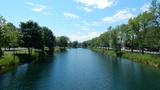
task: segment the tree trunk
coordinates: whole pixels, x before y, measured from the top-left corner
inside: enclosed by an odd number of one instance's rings
[[[30,54],[32,54],[32,48],[30,48]]]
[[[13,48],[13,58],[15,62],[15,48]]]
[[[131,51],[133,54],[133,48],[134,50],[133,46],[134,48],[133,44],[133,40],[132,38],[131,45]]]
[[[10,52],[10,45],[8,49],[9,49]]]
[[[53,52],[53,50],[54,52],[53,47],[49,47],[49,52]]]
[[[142,46],[142,54],[144,54],[144,48]]]
[[[28,54],[31,55],[31,51],[29,47],[28,50]]]
[[[44,53],[45,52],[45,48],[44,47],[40,50]]]
[[[0,46],[0,58],[3,54],[3,52]]]
[[[108,51],[109,49],[109,44],[108,46]]]
[[[131,51],[133,54],[133,47],[131,47]]]

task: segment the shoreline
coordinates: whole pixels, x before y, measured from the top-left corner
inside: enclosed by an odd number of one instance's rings
[[[24,50],[19,50],[15,52],[17,53],[13,53],[13,51],[10,51],[4,52],[4,57],[3,55],[0,59],[0,74],[3,73],[7,72],[16,68],[20,65],[33,62],[37,60],[37,58],[41,60],[42,59],[44,59],[48,57],[49,57],[53,56],[48,54],[46,55],[41,55],[41,53],[38,53],[35,49],[31,55],[29,55],[27,49],[22,49]],[[61,52],[59,47],[55,47],[53,52],[54,53],[52,54],[57,53]]]
[[[147,54],[133,53],[125,51],[122,51],[122,53],[123,53],[121,57],[124,58],[125,58],[132,61],[144,64],[154,67],[160,69],[160,56],[156,55]],[[106,55],[110,55],[116,57],[117,57],[115,52],[112,50],[108,50],[100,48],[91,48],[91,50],[101,53],[105,54]]]

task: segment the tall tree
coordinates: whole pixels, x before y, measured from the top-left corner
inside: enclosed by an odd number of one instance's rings
[[[118,53],[119,52],[121,47],[120,46],[119,42],[118,41],[118,31],[115,29],[113,29],[111,33],[112,41],[112,46],[116,53]],[[118,28],[118,27],[117,26],[117,28]]]
[[[2,27],[2,31],[3,29],[1,36],[2,34],[2,39],[3,45],[2,43],[3,47],[8,47],[10,51],[11,46],[13,48],[17,46],[18,46],[18,42],[19,34],[18,29],[11,23],[6,23],[8,24],[4,24]]]
[[[145,43],[148,41],[145,40],[147,31],[148,28],[151,27],[152,21],[153,23],[154,16],[149,12],[145,12],[141,14],[137,17],[139,19],[140,31],[141,29],[140,34],[140,38],[139,36],[140,40],[140,44],[139,42],[142,52],[143,55],[144,51]]]
[[[128,25],[124,24],[123,24],[119,26],[118,26],[117,30],[118,34],[118,42],[120,46],[120,52],[122,48],[125,48],[125,43],[127,39],[127,37],[126,39],[127,35]]]
[[[156,27],[160,27],[160,1],[158,0],[152,0],[151,5],[149,9],[149,10],[154,17],[155,17],[153,22]]]
[[[155,18],[154,17],[153,25],[155,32],[154,37],[156,48],[158,48],[159,49],[159,53],[160,55],[160,38],[159,40],[160,36],[160,30],[159,32],[160,26],[160,1],[158,0],[152,0],[151,7],[150,6],[150,11]]]
[[[32,48],[42,49],[43,47],[42,34],[40,30],[40,26],[35,22],[30,20],[30,21],[25,22],[21,22],[20,24],[20,28],[22,35],[22,39],[23,43],[22,41],[22,46],[28,48],[28,53],[31,54],[32,52]]]
[[[2,27],[3,25],[7,23],[6,22],[5,18],[2,17],[4,16],[0,16],[0,58],[3,54],[2,47],[3,42],[2,39],[3,41],[2,36],[2,30],[3,32]]]
[[[131,50],[132,53],[133,51],[133,50],[135,47],[135,35],[133,31],[129,26],[126,32],[126,37],[125,46],[130,48]]]
[[[50,29],[46,27],[42,27],[41,30],[42,28],[43,35],[43,39],[44,43],[43,41],[44,45],[45,46],[49,48],[49,51],[53,51],[53,50],[55,43],[55,37]]]
[[[130,35],[129,43],[131,46],[131,50],[133,53],[134,43],[138,43],[137,47],[138,45],[138,49],[140,47],[139,42],[140,44],[139,36],[140,38],[140,30],[139,19],[136,17],[134,18],[129,19],[128,23],[129,27],[128,35],[129,33]],[[135,40],[136,37],[137,40]]]

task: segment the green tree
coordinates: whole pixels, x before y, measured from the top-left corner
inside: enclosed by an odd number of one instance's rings
[[[40,29],[40,25],[39,27],[38,23],[35,22],[30,20],[30,21],[25,22],[21,22],[20,27],[20,28],[22,35],[22,41],[23,41],[21,45],[24,47],[28,48],[28,53],[31,54],[32,52],[32,48],[41,49],[43,49],[44,45],[43,44],[42,33]]]
[[[72,44],[73,49],[74,48],[78,48],[79,44],[78,41],[73,41]]]
[[[154,21],[153,22],[156,27],[160,27],[160,1],[158,0],[152,0],[151,5],[149,10],[154,17]]]
[[[112,42],[112,46],[116,53],[118,53],[120,50],[120,44],[118,42],[118,33],[116,29],[113,29],[111,33]]]
[[[148,29],[151,25],[154,19],[154,16],[149,12],[145,12],[141,14],[137,17],[139,19],[139,23],[140,29],[141,30],[139,34],[140,34],[139,40],[140,38],[140,43],[139,43],[142,51],[142,55],[144,52],[144,48],[146,44],[147,40],[144,38],[146,38],[146,34]]]
[[[117,27],[118,37],[118,41],[120,50],[120,52],[122,48],[125,48],[125,43],[127,39],[127,35],[128,25],[124,24],[121,25]]]
[[[0,16],[0,58],[3,54],[2,47],[3,42],[2,39],[3,41],[2,36],[2,30],[3,32],[2,27],[3,25],[7,23],[6,22],[5,18],[2,17],[4,16]]]
[[[100,38],[100,41],[101,45],[99,46],[104,47],[106,47],[104,48],[109,47],[108,32],[104,32],[106,33],[101,34],[99,38]]]
[[[88,47],[88,43],[89,42],[86,41],[82,42],[82,46],[81,44],[82,48],[87,48]]]
[[[65,49],[68,45],[69,39],[69,38],[65,36],[61,36],[57,38],[57,45],[60,47]]]
[[[4,24],[2,27],[2,31],[3,29],[1,36],[2,36],[2,40],[1,41],[3,42],[2,46],[5,47],[9,48],[10,51],[10,48],[13,48],[18,46],[19,32],[17,28],[11,23],[7,23],[8,24]]]
[[[127,36],[129,37],[128,40],[128,45],[132,46],[131,47],[131,52],[133,52],[133,50],[135,47],[134,47],[136,42],[138,45],[136,47],[136,49],[138,47],[139,49],[140,44],[139,46],[140,41],[139,36],[140,38],[140,30],[139,19],[136,17],[134,18],[129,19],[128,23],[129,27],[128,34]]]
[[[154,35],[155,44],[154,47],[155,45],[158,50],[159,48],[159,55],[160,53],[160,38],[159,40],[160,36],[160,30],[159,32],[160,26],[160,1],[158,0],[152,0],[151,7],[150,6],[150,11],[154,17],[153,23],[152,26],[153,24],[155,34]],[[153,37],[153,36],[152,35],[152,37]]]
[[[149,10],[149,11],[144,12],[140,14],[136,17],[132,18],[129,19],[128,24],[123,24],[118,26],[114,28],[109,28],[107,32],[105,32],[98,37],[92,39],[87,41],[87,44],[92,47],[105,47],[108,45],[114,49],[117,52],[121,51],[121,49],[125,44],[125,47],[129,47],[131,50],[132,53],[133,51],[133,49],[141,49],[141,52],[143,55],[145,48],[149,50],[154,49],[159,49],[159,53],[160,51],[160,1],[158,0],[152,0],[151,6]]]
[[[49,49],[49,51],[53,51],[53,50],[55,43],[55,37],[50,29],[46,27],[42,27],[41,29],[43,33],[43,40],[44,46],[48,47]]]

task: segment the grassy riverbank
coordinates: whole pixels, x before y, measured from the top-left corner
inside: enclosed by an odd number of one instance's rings
[[[42,59],[43,57],[43,55],[40,55],[39,51],[38,51],[34,49],[33,50],[32,54],[30,55],[28,54],[28,50],[26,49],[20,49],[22,50],[18,50],[13,53],[13,51],[5,51],[3,56],[1,57],[0,58],[0,72],[4,72],[15,68],[16,67],[20,64],[32,62],[32,61],[36,60],[36,58],[40,56]],[[58,47],[57,46],[54,50],[55,53],[60,52],[60,48]]]
[[[11,53],[5,53],[4,56],[3,55],[0,59],[0,72],[9,71],[7,70],[12,69],[10,67],[14,68],[14,67],[18,65],[20,61],[19,58]]]
[[[122,57],[125,58],[126,58],[133,61],[145,64],[158,68],[160,68],[160,56],[156,55],[147,54],[135,53],[134,53],[123,51],[122,54],[123,52]],[[116,53],[112,50],[108,50],[100,48],[92,48],[93,51],[99,52],[107,55],[116,56]]]
[[[28,50],[26,49],[21,49],[23,50],[18,50],[13,53],[13,51],[4,51],[4,55],[0,58],[0,72],[4,72],[15,68],[16,67],[20,64],[33,61],[37,56],[38,54],[35,52],[34,52],[30,55],[28,55]]]

